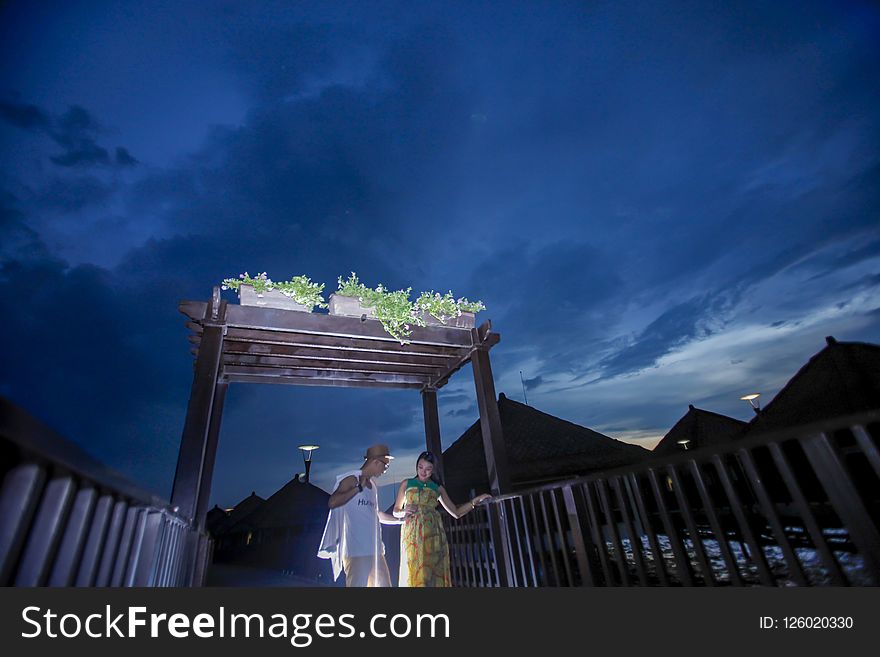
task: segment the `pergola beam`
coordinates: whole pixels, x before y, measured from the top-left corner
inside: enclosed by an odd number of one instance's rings
[[[435,378],[431,383],[432,387],[439,389],[447,383],[450,377],[464,366],[471,360],[474,349],[471,349],[452,361],[450,365]],[[496,333],[491,332],[491,321],[488,320],[475,330],[476,335],[475,344],[481,348],[488,349],[497,344],[500,340],[500,336]]]
[[[250,306],[230,305],[227,310],[227,324],[230,329],[266,330],[304,334],[313,334],[338,338],[365,339],[377,342],[400,343],[386,333],[380,322],[353,317],[284,310]],[[470,331],[444,326],[433,326],[425,327],[413,326],[409,344],[448,347],[473,347]],[[197,322],[204,313],[205,302],[183,302],[179,305],[181,312]]]
[[[338,360],[348,362],[361,362],[391,364],[407,364],[441,369],[447,367],[451,356],[411,354],[376,350],[333,349],[308,345],[296,345],[248,342],[226,338],[225,353],[230,354],[262,355],[276,357],[309,358],[324,360]]]
[[[422,375],[375,372],[342,371],[319,369],[272,367],[239,365],[224,365],[223,372],[230,375],[239,374],[286,377],[308,379],[323,379],[332,380],[337,379],[360,380],[378,383],[408,383],[425,385],[429,377]]]
[[[291,368],[298,368],[349,371],[370,371],[408,374],[409,373],[430,376],[436,374],[441,368],[404,363],[370,362],[355,360],[350,361],[338,359],[328,360],[313,358],[302,358],[239,354],[235,352],[225,352],[224,357],[224,363],[228,364]]]
[[[424,388],[424,383],[401,383],[379,382],[368,380],[340,379],[313,379],[302,377],[282,377],[257,374],[227,374],[223,380],[230,383],[261,383],[285,385],[316,386],[354,388],[387,389],[420,389]]]

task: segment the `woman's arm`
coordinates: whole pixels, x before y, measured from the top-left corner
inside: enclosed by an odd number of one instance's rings
[[[405,503],[405,493],[407,484],[407,480],[403,480],[399,488],[393,510],[393,514],[395,518],[403,518],[407,515],[404,509]]]
[[[460,518],[473,510],[476,505],[487,499],[492,497],[487,494],[483,494],[464,504],[457,506],[448,495],[444,487],[440,486],[439,490],[440,496],[440,502],[449,514],[456,518]]]

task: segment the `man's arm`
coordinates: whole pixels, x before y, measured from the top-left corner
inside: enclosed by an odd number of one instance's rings
[[[332,509],[342,506],[352,499],[359,491],[358,486],[359,478],[353,475],[351,475],[342,480],[337,488],[331,495],[328,501],[329,508]]]

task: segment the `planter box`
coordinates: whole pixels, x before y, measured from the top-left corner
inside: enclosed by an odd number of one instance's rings
[[[265,291],[259,295],[255,292],[253,286],[247,285],[241,285],[239,289],[239,297],[241,306],[255,306],[303,312],[311,312],[311,308],[298,303],[291,298],[276,290],[269,290]]]
[[[329,314],[336,315],[354,317],[366,317],[372,319],[376,318],[374,309],[362,306],[358,298],[335,294],[331,294],[329,300]]]
[[[353,317],[376,319],[374,309],[363,306],[358,298],[331,294],[329,301],[329,314]],[[475,325],[475,313],[464,313],[460,316],[448,319],[445,324],[428,313],[421,311],[421,317],[427,326],[443,326],[455,328],[472,329]]]
[[[470,329],[475,327],[475,313],[463,312],[460,316],[447,319],[445,323],[426,312],[424,310],[420,313],[423,320],[429,326],[443,326],[455,328],[461,328]]]

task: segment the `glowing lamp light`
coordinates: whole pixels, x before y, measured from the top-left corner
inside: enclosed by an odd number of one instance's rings
[[[755,412],[756,413],[760,412],[760,403],[757,401],[760,396],[760,393],[752,393],[741,396],[739,400],[747,401]]]
[[[308,483],[309,481],[310,468],[312,459],[312,455],[315,450],[319,449],[319,445],[307,444],[297,446],[302,454],[305,467],[305,482]]]

